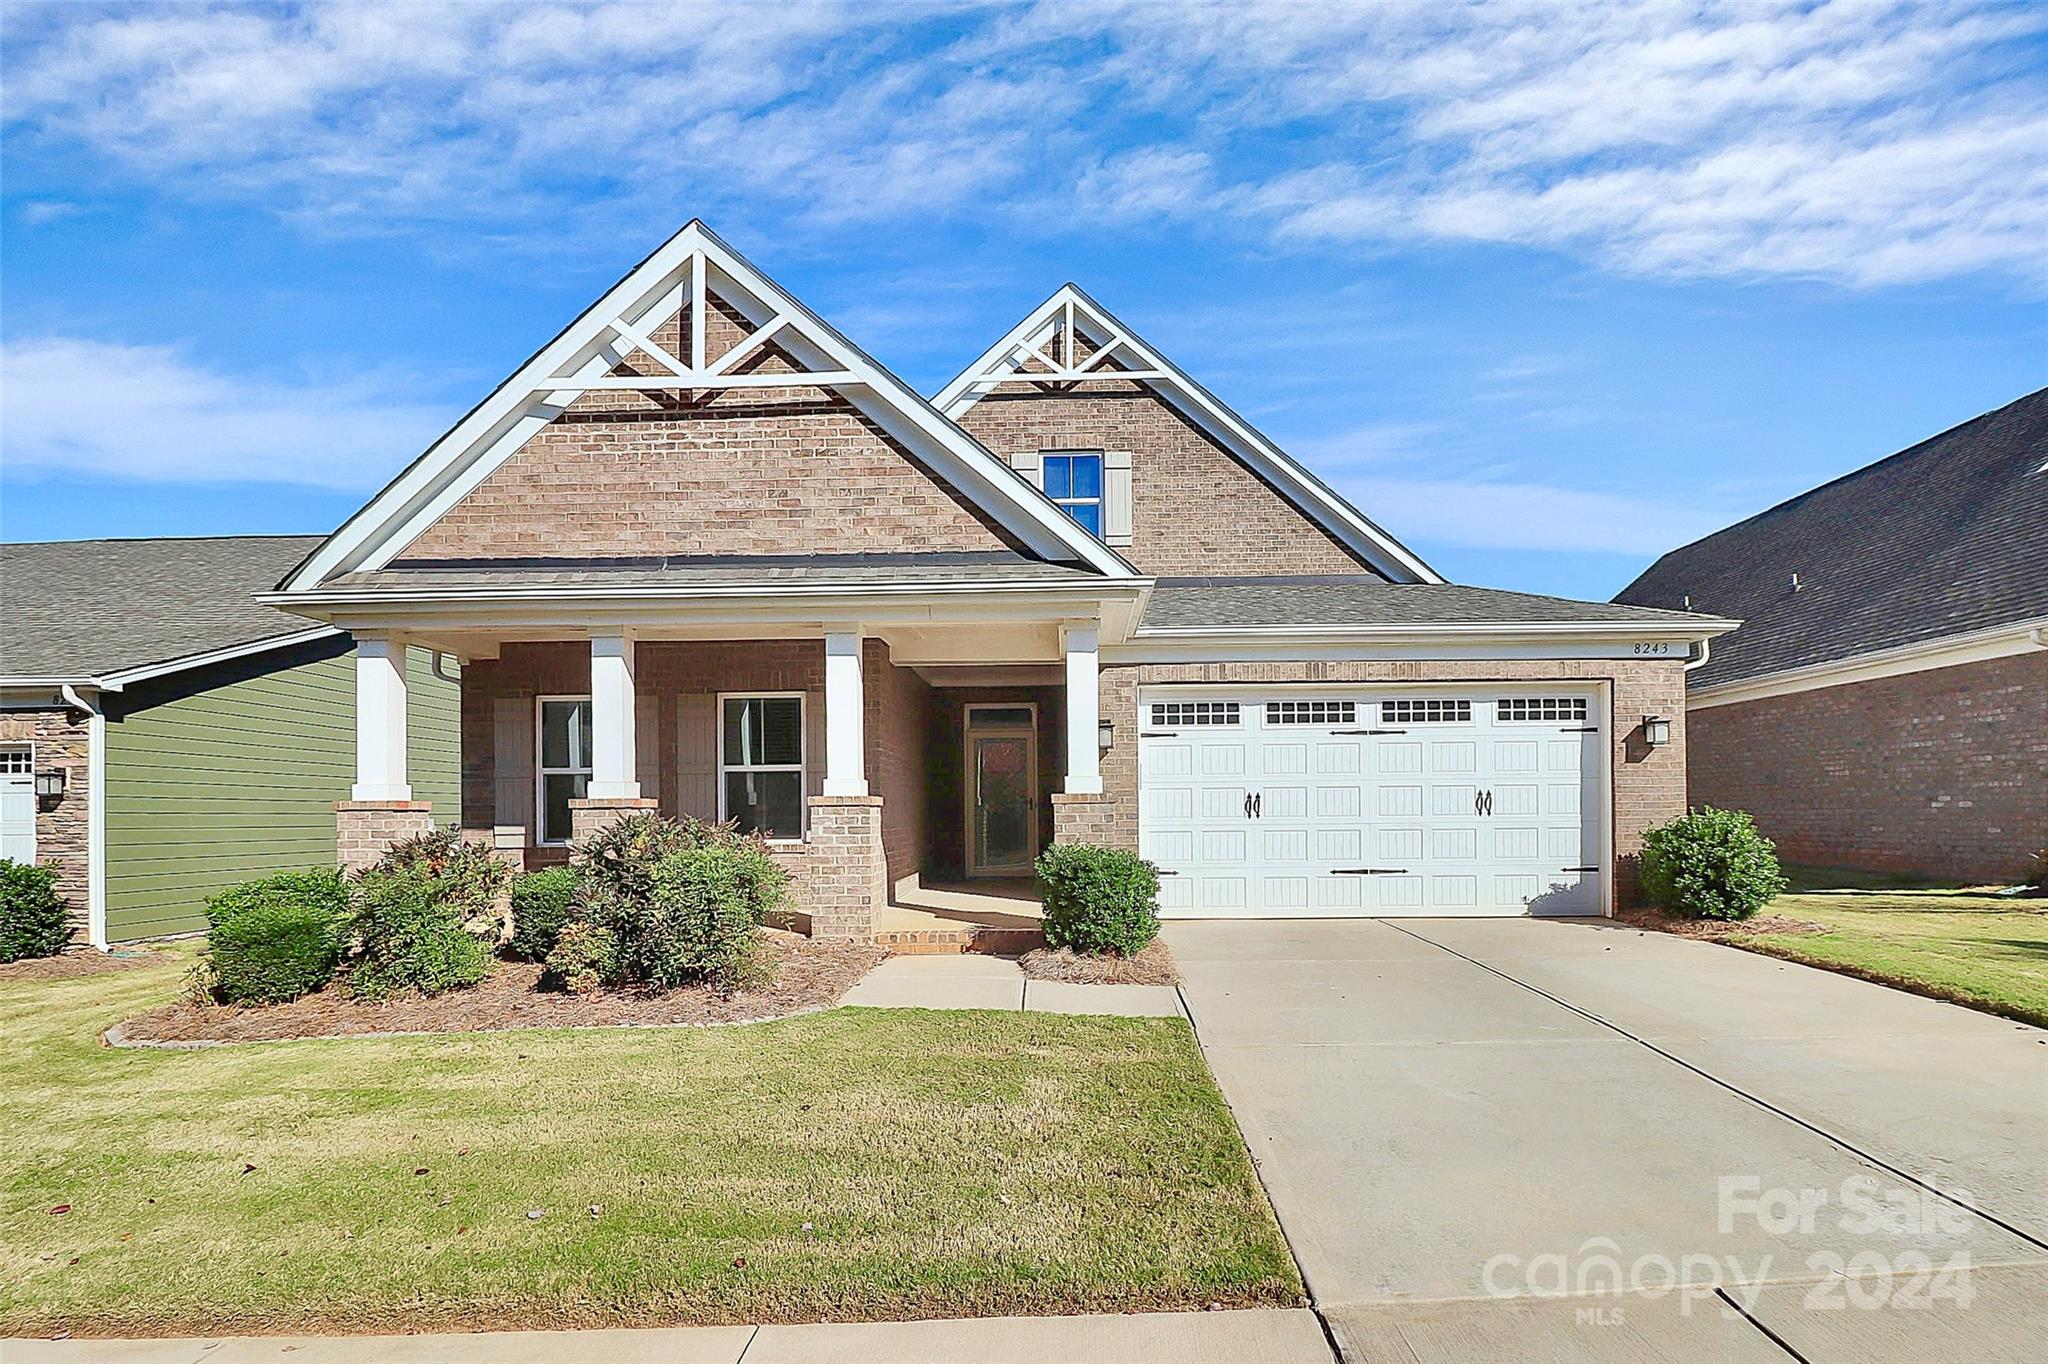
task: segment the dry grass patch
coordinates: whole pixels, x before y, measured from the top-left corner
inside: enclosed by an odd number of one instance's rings
[[[172,964],[87,977],[0,983],[0,1079],[10,1100],[10,1133],[0,1152],[0,1333],[386,1332],[483,1327],[613,1326],[1133,1310],[1299,1303],[1302,1287],[1231,1119],[1183,1020],[844,1009],[734,1028],[527,1030],[184,1050],[104,1048],[100,1030],[177,995],[185,950]]]
[[[1101,984],[1178,985],[1181,979],[1174,958],[1163,939],[1157,939],[1133,956],[1126,958],[1110,954],[1078,953],[1070,949],[1041,948],[1025,953],[1019,960],[1025,975],[1031,978],[1072,983]]]
[[[0,963],[0,981],[62,979],[165,963],[173,958],[164,952],[144,947],[125,947],[103,952],[91,947],[71,947],[53,956]]]

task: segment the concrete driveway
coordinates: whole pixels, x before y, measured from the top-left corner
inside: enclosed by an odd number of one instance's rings
[[[1166,933],[1185,975],[1184,995],[1204,1048],[1236,1113],[1317,1302],[1351,1359],[1662,1359],[2032,1358],[2048,1322],[2048,1032],[1708,943],[1582,921],[1176,922]]]

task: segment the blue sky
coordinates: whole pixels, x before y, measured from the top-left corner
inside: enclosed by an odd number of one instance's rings
[[[1604,599],[1664,550],[2048,383],[2048,8],[2004,5],[1012,5],[940,7],[844,6],[9,6],[0,63],[0,405],[0,533],[10,538],[328,530],[615,278],[695,215],[905,377],[930,393],[1060,282],[1072,277],[1455,580]]]

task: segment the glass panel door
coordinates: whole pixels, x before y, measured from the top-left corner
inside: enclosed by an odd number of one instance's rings
[[[1036,850],[1036,812],[1033,741],[1030,731],[970,735],[970,842],[968,871],[970,875],[1028,875]]]

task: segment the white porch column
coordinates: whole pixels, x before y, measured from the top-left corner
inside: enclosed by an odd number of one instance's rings
[[[642,791],[637,780],[635,662],[634,643],[630,635],[623,634],[595,635],[591,638],[592,772],[587,791],[588,798],[595,800],[639,799]]]
[[[862,637],[858,626],[831,626],[825,634],[825,684],[826,766],[822,792],[825,796],[865,796],[870,793],[864,771],[864,703],[862,665]]]
[[[408,782],[406,645],[402,635],[356,633],[356,682],[357,776],[350,795],[354,801],[411,801],[412,793]]]
[[[1099,713],[1098,627],[1091,625],[1068,625],[1061,630],[1065,663],[1066,755],[1066,794],[1101,794],[1104,788],[1100,772],[1098,741]]]

